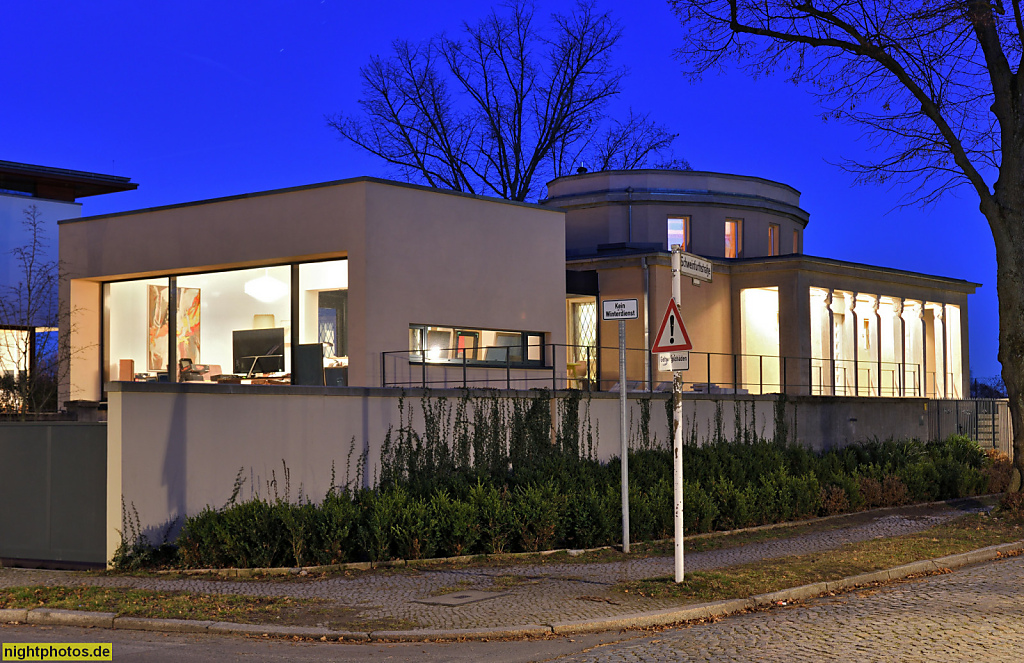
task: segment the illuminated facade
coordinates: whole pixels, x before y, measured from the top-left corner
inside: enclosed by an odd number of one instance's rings
[[[801,248],[810,215],[799,206],[799,192],[789,186],[759,178],[705,172],[644,170],[586,173],[551,181],[544,204],[566,211],[567,268],[576,274],[568,279],[567,338],[582,338],[578,313],[583,305],[594,305],[592,350],[575,349],[577,356],[597,356],[591,372],[602,389],[617,383],[616,349],[597,351],[596,346],[615,346],[615,323],[598,323],[599,300],[635,297],[641,301],[641,319],[627,323],[628,377],[631,389],[667,389],[672,374],[658,371],[656,361],[643,349],[650,348],[671,293],[670,246],[677,245],[714,263],[713,282],[697,284],[684,279],[680,308],[694,346],[684,378],[688,390],[724,393],[787,393],[795,395],[962,398],[968,394],[968,297],[978,285],[966,281],[804,255]],[[590,284],[574,290],[572,283]]]

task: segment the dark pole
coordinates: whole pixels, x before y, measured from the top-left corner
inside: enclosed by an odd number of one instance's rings
[[[178,371],[177,344],[176,340],[177,334],[177,292],[176,277],[171,276],[168,280],[168,347],[167,360],[168,382],[178,382]]]
[[[295,378],[296,368],[298,364],[298,356],[300,340],[300,316],[299,307],[300,299],[299,264],[291,264],[290,269],[290,304],[291,326],[290,338],[291,348],[290,347],[291,384],[295,385]]]

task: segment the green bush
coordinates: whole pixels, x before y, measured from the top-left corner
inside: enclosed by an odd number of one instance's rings
[[[599,492],[593,485],[566,495],[565,507],[561,516],[559,536],[568,548],[581,549],[603,546],[615,540],[618,522],[614,517],[615,509],[618,505],[618,495],[612,491]]]
[[[480,535],[480,524],[474,505],[467,501],[453,500],[445,490],[440,490],[432,496],[428,509],[428,520],[429,534],[434,554],[443,557],[464,555],[473,549]]]
[[[551,548],[554,542],[563,501],[562,496],[557,493],[551,483],[545,483],[516,488],[513,494],[513,510],[516,527],[516,543],[518,549],[527,552],[534,552]]]
[[[486,397],[470,421],[462,404],[430,403],[423,435],[411,429],[412,414],[404,412],[400,429],[388,434],[380,485],[373,489],[332,488],[320,503],[289,501],[285,467],[285,498],[275,495],[272,501],[255,496],[246,501],[236,501],[242,480],[237,478],[233,497],[223,509],[208,508],[184,521],[174,560],[148,553],[141,537],[127,537],[115,560],[121,569],[169,562],[184,567],[261,567],[541,550],[560,547],[587,548],[618,542],[621,536],[620,460],[599,463],[589,455],[593,447],[563,426],[551,444],[551,412],[545,391],[512,406]],[[684,526],[688,533],[737,528],[861,509],[977,494],[1003,479],[1006,462],[991,459],[973,441],[959,436],[940,442],[878,440],[821,453],[764,439],[746,427],[736,443],[718,439],[703,446],[684,446]],[[630,539],[636,541],[672,537],[674,500],[671,453],[648,442],[630,453]],[[575,403],[574,419],[582,427],[588,410],[582,403]],[[741,427],[749,415],[739,409],[734,413]]]

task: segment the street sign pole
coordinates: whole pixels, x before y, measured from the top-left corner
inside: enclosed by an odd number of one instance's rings
[[[604,300],[602,319],[606,321],[617,320],[619,335],[619,381],[620,403],[620,438],[622,524],[623,528],[622,549],[625,554],[630,552],[629,526],[628,447],[626,357],[625,320],[639,318],[638,299],[626,299],[622,300]]]
[[[620,436],[622,524],[623,528],[622,543],[623,554],[630,552],[629,524],[628,446],[627,415],[626,374],[626,356],[625,323],[621,318],[618,325],[619,337],[619,381],[620,403]]]
[[[674,497],[674,574],[676,583],[682,583],[684,579],[684,516],[682,445],[682,401],[681,397],[683,377],[681,371],[673,371],[673,397],[674,401],[673,432],[673,475]],[[672,253],[672,267],[673,273],[672,288],[673,298],[676,303],[681,302],[681,250],[676,246]]]

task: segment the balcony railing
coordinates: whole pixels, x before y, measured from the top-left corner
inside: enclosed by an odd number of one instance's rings
[[[454,348],[433,348],[425,352],[406,350],[383,352],[381,356],[381,387],[484,388],[528,389],[535,388],[619,391],[618,348],[555,344],[531,347],[525,357],[521,347]],[[785,393],[797,395],[884,397],[921,397],[941,394],[927,380],[934,380],[934,374],[925,376],[919,364],[914,363],[704,352],[690,351],[689,370],[682,372],[683,391],[699,393],[749,394]],[[657,370],[657,358],[642,348],[627,348],[628,391],[668,392],[673,388],[667,374]]]

